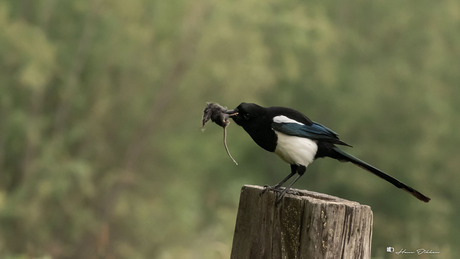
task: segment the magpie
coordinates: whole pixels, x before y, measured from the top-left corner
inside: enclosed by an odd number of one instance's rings
[[[352,147],[339,139],[338,134],[326,127],[309,119],[307,116],[291,108],[279,107],[263,107],[253,103],[247,103],[243,102],[234,109],[226,111],[236,124],[242,127],[259,146],[268,151],[273,152],[286,162],[290,164],[291,171],[287,176],[274,186],[266,186],[266,189],[277,191],[283,184],[295,175],[294,180],[282,191],[277,200],[278,203],[284,195],[305,172],[308,165],[318,158],[329,157],[342,162],[350,162],[368,171],[389,182],[395,186],[408,192],[420,200],[426,202],[431,199],[426,196],[373,166],[339,149],[336,145],[348,146]]]

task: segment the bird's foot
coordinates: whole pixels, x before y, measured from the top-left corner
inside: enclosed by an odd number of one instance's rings
[[[264,189],[260,194],[260,196],[264,194],[265,192],[270,191],[276,192],[275,193],[276,198],[275,203],[278,205],[281,201],[287,192],[293,194],[297,193],[296,191],[292,191],[289,186],[284,188],[278,185],[271,186],[267,185],[264,185]]]
[[[281,185],[273,185],[275,186],[264,185],[264,188],[260,194],[260,196],[261,196],[268,191],[273,191],[275,194],[275,201],[276,205],[278,205],[286,192],[287,191],[286,188],[282,188]]]
[[[279,185],[269,186],[271,185],[264,185],[264,189],[262,190],[261,195],[268,191],[281,192],[282,190]]]

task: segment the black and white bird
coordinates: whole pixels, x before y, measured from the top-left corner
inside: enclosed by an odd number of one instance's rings
[[[244,129],[259,146],[268,151],[276,153],[280,157],[286,162],[290,164],[291,170],[290,174],[274,186],[268,186],[267,188],[273,190],[277,190],[287,181],[292,177],[297,174],[294,180],[283,190],[278,198],[278,202],[290,188],[306,171],[306,167],[317,158],[328,157],[336,159],[342,162],[350,162],[370,172],[391,183],[395,186],[408,192],[420,200],[427,202],[431,199],[373,166],[339,149],[336,145],[350,146],[339,139],[338,134],[326,127],[311,120],[300,112],[289,108],[281,107],[262,107],[256,104],[243,102],[235,109],[226,112],[236,123]]]

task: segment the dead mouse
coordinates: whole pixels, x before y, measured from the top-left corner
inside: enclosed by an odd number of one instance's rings
[[[230,122],[228,119],[232,114],[230,114],[228,110],[224,107],[216,103],[207,103],[207,106],[205,107],[202,119],[202,127],[204,128],[205,124],[211,119],[211,121],[217,124],[222,127],[223,127],[223,140],[225,149],[228,155],[233,161],[237,166],[238,164],[236,161],[232,156],[229,151],[226,141],[226,129]]]

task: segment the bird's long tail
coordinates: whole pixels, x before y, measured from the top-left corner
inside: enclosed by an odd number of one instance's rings
[[[336,159],[338,159],[341,161],[348,161],[370,172],[387,181],[391,183],[395,186],[408,192],[420,200],[425,202],[429,202],[430,198],[426,196],[409,186],[401,182],[395,178],[385,173],[373,166],[347,153],[343,151],[336,147],[333,148],[337,155]]]

